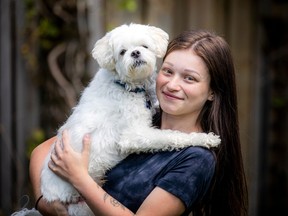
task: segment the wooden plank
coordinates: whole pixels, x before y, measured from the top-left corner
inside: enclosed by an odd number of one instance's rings
[[[12,170],[11,155],[13,154],[12,147],[11,137],[12,121],[12,108],[11,106],[12,102],[11,85],[12,81],[11,70],[11,45],[10,40],[11,36],[10,9],[10,0],[2,0],[0,3],[1,16],[0,20],[1,24],[1,32],[0,41],[1,45],[0,54],[1,61],[0,66],[1,70],[0,77],[0,94],[1,104],[0,119],[1,125],[0,132],[0,148],[1,154],[0,163],[1,167],[0,182],[0,202],[3,213],[7,215],[12,206],[12,183],[13,185],[12,176]]]

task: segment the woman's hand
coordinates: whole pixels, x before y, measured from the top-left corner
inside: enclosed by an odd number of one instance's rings
[[[65,130],[62,135],[62,139],[56,141],[54,150],[51,155],[51,159],[48,165],[51,170],[55,173],[69,182],[73,185],[77,181],[84,176],[88,175],[88,167],[90,151],[90,145],[91,141],[89,135],[85,135],[83,139],[83,148],[81,153],[77,152],[73,150],[69,143],[70,141],[68,132]]]

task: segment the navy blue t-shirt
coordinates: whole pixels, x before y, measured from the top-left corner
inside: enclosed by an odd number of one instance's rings
[[[186,209],[186,213],[182,215],[188,215],[191,210],[205,195],[208,189],[215,170],[216,160],[213,153],[207,149],[199,147],[189,147],[178,151],[169,151],[154,153],[148,153],[134,154],[130,155],[111,170],[106,173],[106,182],[103,188],[105,191],[129,209],[135,213],[152,190],[157,186],[174,195],[184,202]]]

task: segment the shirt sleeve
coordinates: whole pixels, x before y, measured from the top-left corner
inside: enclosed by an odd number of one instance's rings
[[[183,153],[180,157],[174,160],[172,166],[166,171],[165,175],[156,182],[156,186],[161,188],[172,194],[182,200],[186,207],[186,209],[190,209],[190,208],[204,197],[209,187],[214,174],[216,161],[214,154],[210,150],[199,147],[188,147]]]

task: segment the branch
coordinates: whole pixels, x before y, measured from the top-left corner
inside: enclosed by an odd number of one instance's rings
[[[59,68],[57,60],[60,55],[66,50],[66,45],[67,44],[63,43],[58,45],[49,53],[48,58],[48,65],[50,69],[52,75],[60,87],[63,89],[66,96],[65,99],[70,108],[74,107],[76,103],[76,95],[74,90],[72,86],[69,82],[63,75],[61,69]]]

